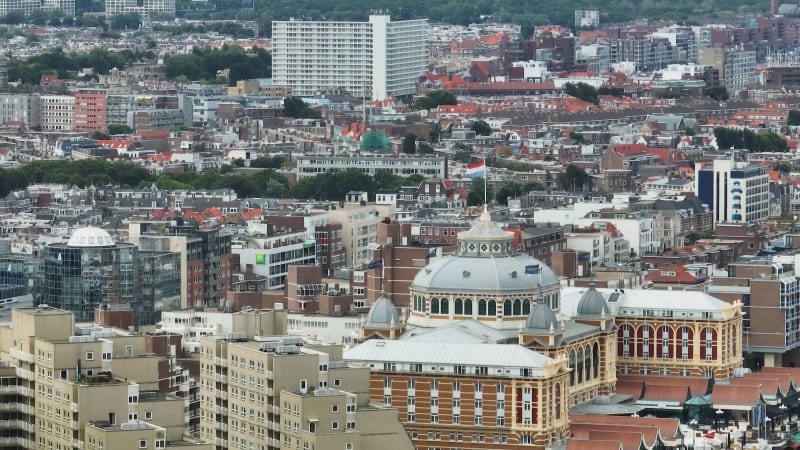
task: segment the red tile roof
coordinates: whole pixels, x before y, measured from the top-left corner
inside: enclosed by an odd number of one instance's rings
[[[766,377],[758,378],[747,377],[743,378],[731,378],[731,385],[746,386],[751,386],[760,387],[763,394],[770,395],[778,395],[782,394],[779,379],[775,376],[768,378]]]
[[[678,385],[670,384],[660,385],[652,383],[646,383],[645,388],[645,393],[642,400],[657,402],[677,402],[682,405],[684,402],[691,398],[689,386],[687,385]]]
[[[681,433],[679,427],[680,421],[676,418],[633,417],[625,416],[582,415],[575,415],[570,417],[570,422],[571,426],[579,424],[589,424],[593,425],[593,429],[603,429],[603,426],[608,426],[617,429],[624,427],[632,427],[625,430],[656,428],[658,434],[661,438],[670,440],[680,437]]]
[[[729,385],[719,384],[715,385],[711,395],[711,402],[716,406],[730,406],[739,407],[742,409],[749,409],[753,407],[757,404],[763,401],[761,394],[761,389],[757,386],[753,386],[737,385],[733,384]]]
[[[643,382],[647,385],[666,385],[689,386],[692,397],[703,396],[711,392],[712,383],[710,378],[702,377],[686,377],[672,376],[650,375],[624,374],[618,375],[618,382],[623,381],[639,381]]]
[[[602,441],[609,441],[618,440],[621,444],[624,450],[638,450],[642,447],[652,447],[652,444],[648,446],[644,443],[642,433],[632,432],[624,432],[616,430],[592,430],[589,434],[588,440],[593,441],[597,440]]]
[[[616,385],[616,393],[623,395],[630,395],[634,401],[641,399],[644,393],[644,381],[618,381]]]

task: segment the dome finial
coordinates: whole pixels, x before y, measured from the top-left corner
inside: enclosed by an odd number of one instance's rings
[[[550,334],[554,334],[555,332],[555,328],[553,323],[551,321],[549,331]]]

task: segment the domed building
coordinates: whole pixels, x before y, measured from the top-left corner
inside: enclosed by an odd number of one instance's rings
[[[44,304],[73,312],[77,321],[87,321],[93,319],[95,308],[100,305],[133,304],[137,298],[138,274],[136,268],[137,264],[137,249],[135,245],[127,243],[118,243],[104,230],[94,227],[85,227],[76,230],[66,244],[56,243],[46,245],[44,253]]]
[[[394,339],[399,337],[405,329],[405,324],[401,319],[396,307],[390,299],[386,296],[385,292],[381,292],[381,296],[371,306],[368,314],[363,319],[361,326],[361,339],[364,340],[375,338],[386,339]]]
[[[552,270],[538,259],[520,253],[514,248],[513,233],[504,231],[492,221],[485,207],[482,215],[469,230],[459,233],[457,249],[454,254],[443,257],[420,270],[411,284],[411,303],[408,318],[408,326],[433,328],[455,321],[473,319],[497,330],[517,330],[537,303],[547,304],[552,310],[558,310],[560,286],[558,278]]]

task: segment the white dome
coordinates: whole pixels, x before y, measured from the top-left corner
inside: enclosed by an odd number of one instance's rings
[[[72,247],[99,247],[114,246],[115,242],[108,232],[102,229],[95,227],[84,227],[76,230],[68,241],[67,246]]]

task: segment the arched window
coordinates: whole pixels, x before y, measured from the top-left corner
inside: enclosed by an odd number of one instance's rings
[[[555,418],[560,420],[561,416],[561,387],[560,383],[556,383],[554,391],[554,398]]]
[[[577,354],[577,359],[576,357],[577,363],[576,368],[577,376],[576,383],[583,383],[583,371],[584,355],[583,348],[579,348]]]
[[[436,298],[432,298],[430,302],[430,313],[433,314],[439,314],[439,300]]]
[[[495,300],[489,300],[487,306],[487,315],[490,316],[496,316],[497,314],[497,305]]]
[[[449,314],[449,299],[445,298],[441,299],[440,309],[440,313],[443,314]]]
[[[575,371],[576,363],[576,358],[575,353],[574,351],[570,351],[569,356],[569,368],[571,369],[570,374],[570,386],[573,386],[575,384],[576,376],[576,369]]]
[[[558,309],[560,308],[559,293],[557,292],[556,291],[553,295],[553,302],[552,309]]]
[[[676,340],[676,346],[678,349],[677,356],[684,360],[689,360],[693,359],[693,351],[694,347],[693,342],[693,330],[687,326],[683,326],[678,329]]]
[[[515,299],[513,303],[513,315],[518,316],[522,315],[522,303],[520,299]]]
[[[485,316],[486,314],[487,307],[486,302],[484,299],[480,299],[479,301],[478,299],[478,315],[481,316]]]
[[[464,302],[464,314],[467,315],[471,316],[473,313],[473,303],[472,299],[465,299]]]
[[[511,300],[506,299],[503,303],[503,315],[506,316],[511,316],[512,314],[512,304]]]
[[[522,307],[522,314],[526,316],[530,313],[531,307],[531,303],[530,299],[525,299],[523,300]]]
[[[457,315],[461,315],[464,313],[462,300],[460,298],[456,298],[454,301],[454,313]]]
[[[599,346],[597,342],[593,343],[592,358],[592,365],[593,377],[596,378],[600,377],[599,368]]]
[[[591,348],[587,345],[585,350],[584,361],[584,380],[589,381],[592,377],[592,357]]]

